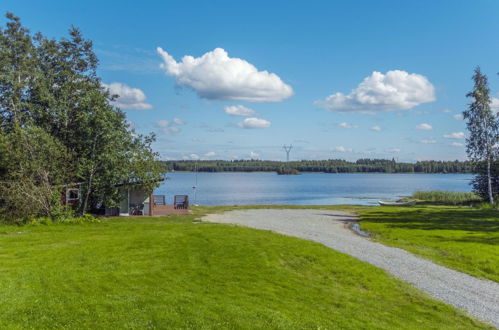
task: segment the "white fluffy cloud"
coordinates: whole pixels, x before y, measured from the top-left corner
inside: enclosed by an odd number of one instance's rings
[[[248,129],[259,128],[266,128],[271,126],[271,122],[264,119],[262,119],[254,117],[249,117],[251,118],[247,118],[242,121],[238,123],[238,126]]]
[[[378,125],[374,125],[376,126],[372,126],[370,129],[373,131],[380,131],[383,129]]]
[[[208,152],[203,156],[208,157],[212,157],[216,156],[216,153],[213,151],[209,151],[211,152]]]
[[[175,118],[172,120],[174,124],[179,125],[185,125],[186,123],[185,121],[178,118]]]
[[[157,51],[163,60],[161,66],[167,74],[174,77],[179,85],[186,86],[195,90],[200,97],[208,99],[245,101],[254,102],[275,102],[284,100],[293,94],[292,88],[283,82],[280,77],[267,71],[259,71],[254,65],[240,58],[231,58],[223,48],[217,48],[197,58],[188,55],[183,57],[179,63],[169,54],[158,46]]]
[[[456,147],[462,147],[465,145],[462,143],[457,142],[453,142],[452,141],[451,146]]]
[[[421,130],[432,130],[433,127],[430,125],[426,123],[423,123],[418,125],[417,124],[416,129]]]
[[[260,156],[259,153],[251,151],[249,156],[251,157],[249,158],[255,159],[259,157]]]
[[[453,118],[456,120],[463,120],[463,115],[461,114],[456,114],[452,116],[454,117]]]
[[[464,132],[453,132],[455,133],[447,134],[443,135],[444,138],[451,139],[464,139],[465,135]]]
[[[437,141],[434,139],[424,139],[420,141],[422,144],[435,144]]]
[[[166,127],[162,129],[162,132],[166,135],[170,135],[178,133],[181,131],[180,128],[176,127]]]
[[[336,151],[341,152],[352,152],[353,150],[354,149],[343,147],[345,146],[337,146],[333,149]]]
[[[159,120],[155,122],[155,125],[159,127],[164,128],[169,126],[169,121],[165,120]]]
[[[180,132],[181,130],[180,128],[176,126],[172,126],[172,123],[167,120],[159,120],[155,122],[155,126],[161,128],[161,132],[166,135],[170,135],[175,134]],[[177,118],[176,118],[172,120],[173,124],[177,124],[182,123],[180,124],[184,124],[186,123]]]
[[[426,77],[415,73],[411,74],[400,70],[393,70],[384,74],[376,71],[366,78],[354,89],[348,95],[338,92],[327,97],[323,100],[316,101],[316,104],[330,111],[339,112],[348,112],[371,113],[383,111],[404,110],[412,108],[420,104],[435,101],[435,94],[433,86]]]
[[[257,115],[257,112],[250,108],[246,107],[242,105],[234,105],[232,106],[228,106],[224,107],[224,110],[226,114],[233,116],[237,116],[248,117]]]
[[[113,103],[121,109],[128,110],[148,110],[153,108],[152,105],[146,102],[146,97],[143,91],[137,88],[133,88],[121,83],[114,82],[108,85],[103,83],[102,86],[109,91],[110,95],[118,95],[118,97]]]
[[[338,127],[347,128],[355,128],[359,127],[356,125],[352,125],[352,124],[345,122],[343,122],[339,124],[338,123]]]

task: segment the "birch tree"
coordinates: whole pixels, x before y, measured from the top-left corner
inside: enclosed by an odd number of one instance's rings
[[[486,75],[482,73],[479,67],[477,67],[472,78],[474,82],[474,89],[466,96],[472,99],[467,110],[462,113],[466,122],[469,135],[466,140],[467,146],[466,150],[469,158],[478,164],[485,164],[485,172],[478,174],[478,181],[486,181],[486,191],[477,191],[481,196],[486,195],[490,203],[494,202],[493,178],[492,171],[492,165],[497,156],[497,144],[499,141],[499,126],[497,118],[491,110],[490,103],[491,105],[490,92]]]

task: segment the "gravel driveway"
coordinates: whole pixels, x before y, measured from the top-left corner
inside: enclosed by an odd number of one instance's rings
[[[499,328],[499,284],[493,281],[483,280],[440,266],[428,260],[416,256],[404,250],[383,245],[357,235],[347,228],[346,222],[357,219],[356,217],[339,211],[305,210],[254,209],[250,210],[231,211],[226,213],[206,215],[202,220],[219,223],[234,224],[260,229],[268,230],[317,242],[341,252],[352,256],[387,271],[397,278],[412,284],[435,298],[467,312],[474,317]]]

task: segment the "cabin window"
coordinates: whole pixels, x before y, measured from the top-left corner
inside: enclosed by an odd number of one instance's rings
[[[72,189],[67,189],[67,201],[75,201],[79,200],[79,189],[75,188],[70,188]]]

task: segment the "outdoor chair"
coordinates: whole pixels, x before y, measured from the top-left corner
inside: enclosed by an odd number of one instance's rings
[[[175,195],[174,198],[174,208],[177,209],[188,209],[189,204],[189,200],[188,195]]]
[[[138,205],[133,205],[130,207],[130,211],[131,215],[144,215],[144,211],[143,213],[144,208],[144,204],[136,204]]]

